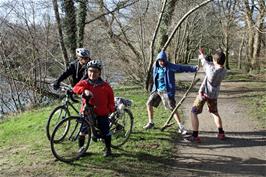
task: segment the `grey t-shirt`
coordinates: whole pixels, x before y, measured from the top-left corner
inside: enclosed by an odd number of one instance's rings
[[[226,69],[222,68],[224,67],[215,66],[212,62],[208,62],[204,59],[201,59],[202,64],[206,74],[204,79],[199,90],[199,93],[206,95],[209,98],[213,99],[217,99],[220,91],[220,87],[221,83],[224,78],[226,74]]]

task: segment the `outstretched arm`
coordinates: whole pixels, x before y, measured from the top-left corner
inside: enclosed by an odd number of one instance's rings
[[[173,69],[175,73],[188,72],[196,72],[198,68],[198,66],[188,65],[175,64],[171,64],[171,69]]]

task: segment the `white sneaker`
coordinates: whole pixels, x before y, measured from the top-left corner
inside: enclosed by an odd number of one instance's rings
[[[79,154],[84,153],[84,151],[85,147],[83,146],[79,149],[78,153],[79,151]]]
[[[154,123],[147,123],[143,128],[147,130],[148,129],[150,129],[154,127]]]
[[[186,130],[184,126],[182,126],[178,129],[178,133],[183,134],[181,135],[186,135],[188,131]]]

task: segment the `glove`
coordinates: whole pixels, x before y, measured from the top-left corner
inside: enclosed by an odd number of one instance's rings
[[[75,93],[71,90],[67,90],[67,94],[69,95],[73,95]]]
[[[54,90],[58,90],[60,87],[60,83],[57,83],[57,82],[53,84],[53,86]]]
[[[86,99],[86,100],[92,98],[90,97],[94,97],[93,96],[92,92],[88,90],[84,90],[84,94],[83,92],[82,97]]]
[[[92,92],[88,90],[84,90],[84,95],[89,96],[93,96]]]

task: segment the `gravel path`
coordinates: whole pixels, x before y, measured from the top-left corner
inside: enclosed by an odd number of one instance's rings
[[[264,83],[228,82],[223,82],[220,97],[218,101],[218,109],[223,121],[224,128],[227,138],[224,142],[216,138],[217,130],[212,117],[208,112],[205,105],[203,113],[199,115],[200,127],[199,133],[202,142],[199,144],[193,144],[186,142],[181,138],[176,143],[176,154],[175,152],[176,165],[174,170],[172,176],[237,176],[248,176],[253,177],[262,176],[266,176],[266,130],[259,127],[257,122],[249,117],[249,107],[241,102],[241,98],[249,96],[251,92],[258,94],[265,94],[266,88]],[[189,94],[189,96],[182,105],[182,108],[185,119],[185,124],[188,129],[191,129],[190,112],[192,104],[197,93],[194,92]]]

